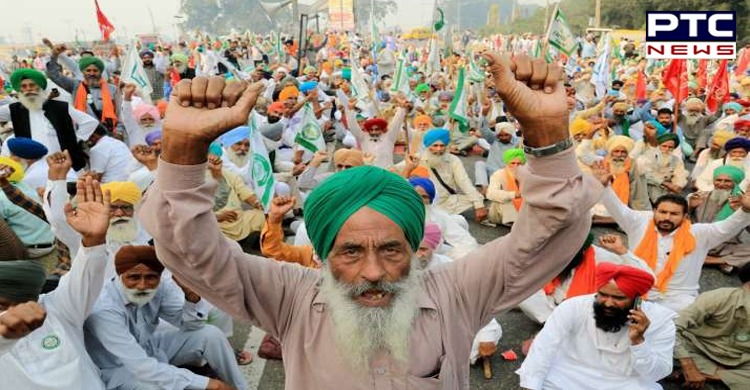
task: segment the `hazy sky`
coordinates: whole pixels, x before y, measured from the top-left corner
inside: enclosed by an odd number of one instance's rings
[[[0,0],[0,9],[13,14],[6,14],[0,27],[0,36],[10,42],[28,41],[30,34],[35,42],[39,42],[43,36],[55,41],[72,40],[78,30],[81,39],[93,39],[99,36],[94,4],[94,0]],[[153,16],[153,21],[159,31],[168,34],[175,34],[175,17],[179,12],[180,0],[99,0],[100,7],[116,28],[115,35],[120,36],[141,33],[149,33],[153,31],[149,8]],[[433,8],[434,0],[396,0],[400,9],[397,15],[392,15],[385,20],[387,25],[399,25],[406,29],[430,23],[432,13],[424,11]],[[520,0],[523,4],[531,3],[544,4],[545,0]],[[449,11],[445,19],[452,18]],[[474,0],[465,0],[468,4]]]

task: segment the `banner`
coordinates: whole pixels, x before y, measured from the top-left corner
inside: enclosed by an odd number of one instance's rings
[[[328,21],[329,27],[335,31],[350,31],[355,29],[353,0],[328,0]]]
[[[125,83],[133,84],[135,85],[139,95],[146,104],[153,104],[150,96],[153,90],[147,75],[143,67],[135,42],[133,42],[128,50],[126,57],[122,65],[121,81]]]
[[[313,153],[317,152],[319,150],[325,150],[326,148],[325,141],[322,133],[322,129],[316,119],[312,109],[310,103],[306,103],[302,110],[304,110],[303,117],[296,135],[295,140],[296,143],[303,148]]]
[[[250,131],[249,137],[252,154],[251,164],[248,164],[248,171],[246,174],[246,182],[251,183],[253,190],[264,208],[264,212],[268,213],[274,194],[276,181],[273,172],[273,166],[271,162],[261,133],[258,128],[257,121],[258,114],[254,111],[250,114],[250,120],[248,124]]]

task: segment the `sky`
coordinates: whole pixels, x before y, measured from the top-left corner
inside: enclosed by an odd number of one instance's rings
[[[0,9],[13,12],[13,17],[4,17],[0,29],[0,38],[8,42],[27,42],[30,37],[37,43],[45,36],[53,41],[74,40],[77,30],[82,40],[92,40],[99,36],[94,4],[94,0],[0,0]],[[119,36],[129,36],[139,33],[151,33],[153,29],[149,8],[159,32],[171,35],[176,33],[176,17],[179,13],[180,0],[99,0],[100,6],[116,29],[115,34]],[[423,10],[433,8],[434,0],[396,0],[399,8],[398,14],[387,17],[385,21],[387,26],[399,25],[405,29],[430,24],[431,13]],[[520,0],[525,4],[544,4],[545,0]],[[445,19],[451,19],[449,13]],[[464,0],[468,3],[473,0]]]

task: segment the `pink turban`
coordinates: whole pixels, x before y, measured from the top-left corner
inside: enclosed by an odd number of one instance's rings
[[[145,104],[140,104],[133,109],[133,116],[138,123],[144,115],[149,114],[154,120],[157,124],[160,122],[161,118],[159,110],[154,106],[143,103]]]
[[[596,287],[598,289],[612,281],[616,284],[619,289],[626,295],[631,298],[645,294],[650,290],[654,283],[654,279],[653,275],[645,271],[635,267],[605,262],[597,265],[596,270]]]
[[[442,241],[442,234],[439,225],[432,223],[427,223],[425,227],[423,241],[424,245],[428,247],[432,250],[436,249]]]

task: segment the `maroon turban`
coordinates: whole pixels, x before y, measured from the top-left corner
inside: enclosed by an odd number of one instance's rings
[[[140,264],[142,264],[154,271],[160,273],[164,270],[164,266],[161,264],[156,255],[155,248],[151,246],[135,246],[130,245],[126,246],[123,246],[117,253],[115,257],[115,265],[116,273],[120,275]]]
[[[368,132],[372,130],[372,128],[376,126],[380,128],[385,131],[386,130],[388,125],[387,121],[381,118],[372,118],[367,120],[364,124],[364,130]]]
[[[654,279],[653,275],[641,269],[630,266],[605,262],[597,265],[596,270],[596,287],[599,289],[613,280],[619,289],[626,295],[631,298],[645,294],[650,290],[654,283]]]

